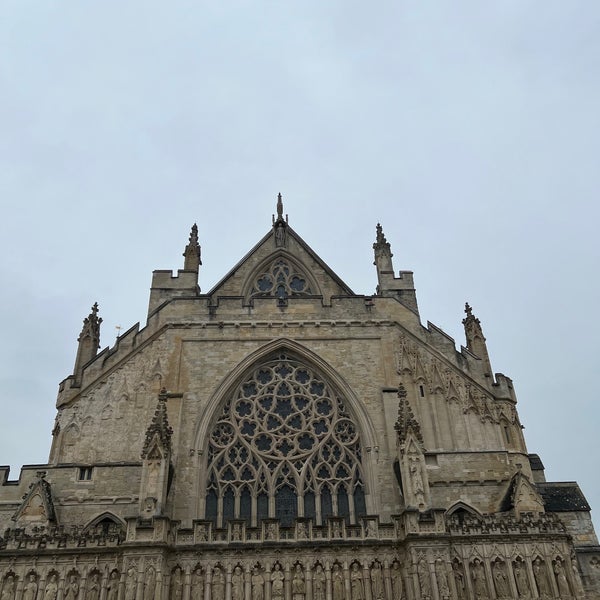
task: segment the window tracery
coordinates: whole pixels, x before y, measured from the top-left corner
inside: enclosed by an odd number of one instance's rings
[[[209,438],[207,457],[206,517],[221,526],[229,519],[244,519],[255,527],[262,518],[278,518],[283,526],[290,526],[296,517],[313,518],[317,524],[324,523],[327,516],[342,516],[355,523],[357,516],[366,514],[359,433],[344,404],[343,400],[315,370],[286,354],[279,354],[256,368],[244,379],[231,399],[226,402]]]
[[[252,284],[250,294],[251,298],[259,296],[273,296],[283,300],[291,296],[311,295],[314,293],[307,277],[300,269],[283,258],[280,257],[271,263],[267,270],[257,275]]]

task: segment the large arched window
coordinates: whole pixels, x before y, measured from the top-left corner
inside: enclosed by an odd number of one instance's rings
[[[283,526],[290,526],[296,517],[312,518],[316,524],[323,524],[328,516],[343,516],[351,523],[366,513],[359,433],[339,394],[312,368],[287,354],[280,353],[250,371],[226,402],[209,436],[207,459],[206,517],[222,527],[228,519],[244,519],[254,527],[264,518],[278,518]]]

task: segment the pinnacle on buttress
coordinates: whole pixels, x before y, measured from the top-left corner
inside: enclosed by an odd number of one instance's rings
[[[408,400],[406,390],[401,383],[398,390],[399,405],[398,412],[398,417],[394,427],[397,433],[399,443],[403,444],[406,440],[408,436],[411,432],[421,445],[423,445],[423,438],[420,426],[413,413]]]
[[[183,255],[185,257],[184,264],[184,270],[198,271],[201,264],[201,248],[198,242],[198,228],[196,222],[192,227],[189,239],[189,242],[185,248]]]
[[[282,194],[279,192],[277,200],[277,219],[275,219],[275,215],[272,215],[272,219],[275,242],[276,247],[282,247],[286,245],[286,229],[288,221],[287,213],[284,220],[283,215],[283,207]]]
[[[83,321],[82,331],[77,339],[78,343],[78,348],[74,370],[74,375],[76,383],[80,383],[83,366],[96,356],[100,343],[100,326],[103,319],[98,317],[98,305],[96,301],[92,307],[89,315]]]
[[[472,308],[467,301],[464,311],[466,316],[462,321],[464,326],[466,341],[466,348],[483,361],[483,369],[485,377],[492,377],[492,370],[486,344],[486,339],[483,334],[480,320],[473,315]]]
[[[156,448],[155,440],[162,450],[164,454],[171,453],[171,439],[173,431],[168,422],[166,403],[168,396],[167,390],[163,387],[159,393],[157,405],[153,418],[146,432],[145,440],[142,452],[142,459],[147,458],[150,453]]]
[[[393,274],[393,270],[391,246],[384,234],[380,223],[378,223],[376,227],[376,240],[373,246],[375,260],[374,264],[377,268],[378,272],[388,272]]]

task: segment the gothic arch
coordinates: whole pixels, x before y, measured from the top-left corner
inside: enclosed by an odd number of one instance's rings
[[[113,513],[109,511],[105,511],[93,519],[84,527],[84,531],[88,531],[97,527],[101,528],[105,533],[114,532],[125,532],[126,528],[126,525],[124,521]]]
[[[291,517],[308,515],[323,523],[328,515],[343,514],[355,521],[357,515],[378,510],[375,496],[368,493],[374,486],[369,450],[377,444],[374,428],[364,406],[334,369],[309,349],[291,340],[283,338],[267,344],[238,364],[212,395],[196,430],[195,445],[201,455],[196,484],[197,514],[202,518],[213,514],[218,503],[218,524],[222,525],[224,520],[246,516],[251,511],[253,524],[262,518],[279,516],[279,501],[288,495],[289,507],[298,502],[297,509]],[[294,418],[283,415],[282,435],[278,437],[279,426],[258,435],[262,428],[268,428],[267,417],[276,421],[283,402],[278,392],[265,392],[260,376],[272,377],[279,391],[284,382],[277,373],[289,369],[294,378],[293,387],[304,386],[303,407],[299,407],[295,391],[287,402],[293,405]],[[223,449],[233,454],[249,443],[254,465],[228,466]],[[324,440],[327,435],[339,455],[335,464],[327,456]],[[296,432],[283,433],[290,418],[299,419]],[[249,480],[255,488],[251,498],[241,498],[251,490],[244,482]],[[323,438],[315,431],[311,433],[304,430],[323,426]],[[322,402],[328,403],[326,413],[320,414]],[[299,457],[305,450],[308,456],[302,463]],[[291,445],[283,442],[291,433]],[[243,427],[248,427],[251,433],[244,432]],[[266,408],[265,401],[273,403]],[[237,484],[229,485],[235,479]]]
[[[251,302],[254,297],[279,297],[277,290],[279,282],[285,292],[285,297],[294,296],[321,296],[322,292],[316,280],[312,275],[310,269],[295,257],[285,250],[280,250],[266,257],[256,268],[252,270],[242,286],[242,294],[246,302]]]

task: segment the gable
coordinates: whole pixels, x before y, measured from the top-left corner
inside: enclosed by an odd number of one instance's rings
[[[286,298],[303,297],[321,297],[325,303],[329,303],[332,296],[355,296],[353,292],[286,222],[278,222],[241,260],[219,283],[207,294],[215,299],[222,297],[242,297],[245,304],[251,304],[256,297]],[[285,234],[281,235],[282,227]]]

